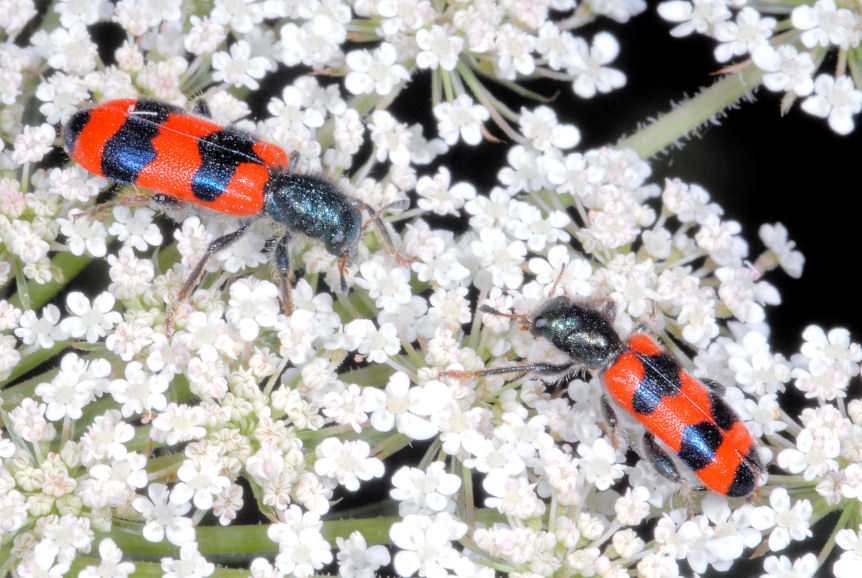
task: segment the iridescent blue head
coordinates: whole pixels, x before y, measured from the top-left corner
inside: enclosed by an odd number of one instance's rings
[[[544,303],[532,316],[505,314],[487,306],[480,306],[482,312],[520,319],[532,335],[544,338],[572,358],[574,362],[590,369],[605,369],[625,348],[625,343],[619,338],[608,316],[592,308],[577,304],[565,296],[558,296]]]
[[[529,329],[533,335],[544,337],[580,364],[591,369],[604,369],[625,350],[625,345],[615,330],[609,317],[598,310],[578,304],[563,296],[559,296],[546,302],[532,318]]]
[[[344,278],[345,267],[354,261],[362,233],[361,204],[342,193],[337,186],[327,179],[319,176],[293,173],[273,173],[264,193],[264,212],[284,225],[289,233],[297,232],[321,241],[329,252],[339,259],[342,289],[346,289]]]
[[[344,195],[335,184],[321,176],[293,173],[276,173],[271,178],[265,193],[264,212],[287,227],[288,231],[301,233],[323,242],[330,253],[342,258],[352,254],[357,247],[362,230],[361,212],[357,202]]]

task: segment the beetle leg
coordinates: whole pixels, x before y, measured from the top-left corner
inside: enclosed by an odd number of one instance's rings
[[[392,240],[391,234],[381,216],[385,212],[392,209],[400,209],[405,208],[410,201],[403,199],[388,204],[381,208],[375,211],[370,205],[361,201],[357,201],[363,208],[371,214],[370,219],[364,223],[362,228],[365,229],[370,223],[374,224],[383,243],[384,247],[389,254],[393,256],[398,263],[403,266],[407,266],[417,259],[414,257],[405,257],[397,250]]]
[[[293,311],[294,305],[292,299],[292,286],[294,274],[289,252],[289,244],[290,238],[289,234],[284,234],[277,243],[275,249],[275,261],[279,276],[279,298],[282,308],[286,315],[290,315]]]
[[[467,379],[492,375],[521,374],[533,373],[543,375],[556,375],[568,372],[574,364],[572,363],[558,365],[542,363],[528,364],[518,366],[500,367],[481,370],[470,371],[464,370],[453,370],[440,372],[440,377],[453,377],[459,379]]]
[[[643,438],[643,445],[646,456],[656,471],[662,476],[672,481],[678,485],[685,501],[689,518],[693,518],[693,505],[691,497],[691,489],[685,477],[680,474],[673,460],[667,452],[660,446],[659,446],[651,432],[645,432]]]
[[[205,97],[199,97],[194,103],[192,110],[194,113],[207,118],[211,118],[211,113],[210,108],[208,102]]]
[[[173,303],[167,314],[165,322],[166,324],[165,331],[168,337],[172,336],[173,326],[173,321],[180,304],[187,299],[200,282],[205,270],[207,264],[212,255],[230,245],[246,233],[249,227],[249,223],[245,223],[238,230],[224,235],[214,240],[209,246],[204,254],[195,266]]]
[[[616,429],[618,421],[615,409],[614,409],[606,395],[602,395],[600,402],[605,421],[605,427],[602,428],[611,440],[612,444],[615,449],[619,447],[618,439],[616,433]]]
[[[122,194],[92,207],[73,216],[73,222],[84,215],[88,218],[99,220],[103,220],[114,207],[125,206],[131,209],[137,208],[154,204],[159,205],[159,209],[165,211],[172,209],[177,209],[181,207],[183,203],[171,197],[157,193],[156,194],[150,193],[133,192],[126,194]],[[126,184],[116,182],[111,185],[108,190],[117,189]]]
[[[717,381],[710,378],[697,378],[701,383],[706,386],[720,396],[724,396],[726,390],[725,386]]]

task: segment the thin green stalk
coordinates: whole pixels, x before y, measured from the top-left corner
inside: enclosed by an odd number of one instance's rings
[[[675,106],[668,112],[619,143],[620,147],[633,149],[643,159],[649,158],[690,134],[703,124],[713,121],[724,111],[730,108],[739,100],[754,91],[761,83],[763,71],[749,62],[734,74],[728,74],[690,99]]]

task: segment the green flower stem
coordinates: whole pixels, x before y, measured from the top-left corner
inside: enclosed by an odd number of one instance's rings
[[[58,342],[52,347],[48,349],[38,349],[22,358],[20,362],[10,373],[8,378],[4,381],[2,399],[5,404],[18,405],[23,398],[32,395],[32,391],[38,383],[49,380],[42,378],[43,376],[30,380],[33,384],[28,393],[24,393],[21,388],[17,389],[15,393],[11,393],[5,388],[5,384],[12,383],[22,376],[50,359],[67,347],[67,341]]]
[[[340,377],[341,381],[348,383],[355,383],[364,386],[374,385],[377,386],[385,386],[392,374],[392,369],[386,365],[380,364],[375,364],[352,370],[343,373]]]
[[[491,95],[480,82],[474,73],[473,69],[462,61],[458,61],[457,70],[461,77],[473,93],[476,98],[488,111],[493,122],[512,140],[516,142],[522,142],[523,138],[511,127],[504,116],[508,113],[509,120],[516,120],[515,115],[495,99]],[[494,106],[498,104],[501,106]]]
[[[327,521],[323,523],[322,536],[334,546],[336,537],[348,537],[353,531],[359,531],[365,539],[368,545],[386,544],[390,543],[389,533],[391,525],[402,520],[400,516],[381,517],[360,519],[350,519]]]
[[[841,510],[841,515],[838,521],[835,525],[830,535],[818,556],[818,565],[822,565],[834,548],[835,544],[835,537],[839,531],[848,527],[854,528],[854,525],[849,524],[850,520],[854,517],[854,513],[858,511],[858,509],[851,506]]]
[[[278,553],[278,545],[272,542],[267,535],[268,525],[256,525],[220,526],[199,526],[196,530],[200,551],[206,558],[214,557],[220,561],[229,558],[249,559],[258,556]],[[381,516],[372,518],[335,520],[324,522],[322,534],[327,541],[334,546],[336,537],[347,537],[354,531],[360,531],[368,544],[387,544],[389,540],[389,530],[392,524],[402,519],[397,516]],[[122,551],[131,559],[141,558],[156,559],[165,556],[175,556],[178,552],[178,548],[166,542],[152,543],[143,538],[140,525],[130,523],[127,528],[116,528],[109,533],[96,533],[96,543],[107,537],[111,537]]]
[[[632,135],[619,142],[620,147],[633,149],[642,159],[648,159],[693,132],[700,126],[714,119],[724,111],[732,107],[734,103],[756,89],[761,83],[763,72],[749,61],[734,74],[728,74],[690,99],[673,107],[670,111]]]

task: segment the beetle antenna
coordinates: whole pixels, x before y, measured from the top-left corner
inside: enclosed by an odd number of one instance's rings
[[[405,209],[409,204],[409,199],[400,199],[390,203],[375,211],[369,204],[360,201],[360,205],[371,214],[371,218],[362,225],[363,231],[372,222],[377,230],[387,252],[394,257],[397,262],[403,266],[407,266],[417,259],[414,257],[406,257],[399,252],[395,246],[390,233],[386,224],[382,218],[382,214],[392,209]]]
[[[483,313],[519,320],[521,322],[522,328],[528,328],[530,323],[529,316],[521,314],[516,314],[504,313],[488,305],[484,304],[479,306],[478,310]]]
[[[343,258],[339,260],[338,264],[338,268],[340,276],[340,289],[342,293],[347,293],[347,285],[345,277],[345,273],[347,265],[347,262],[350,257],[349,253],[345,254]]]
[[[566,265],[567,264],[563,263],[559,274],[550,292],[550,296],[553,297],[564,274],[566,269]],[[565,295],[565,289],[564,292]]]

